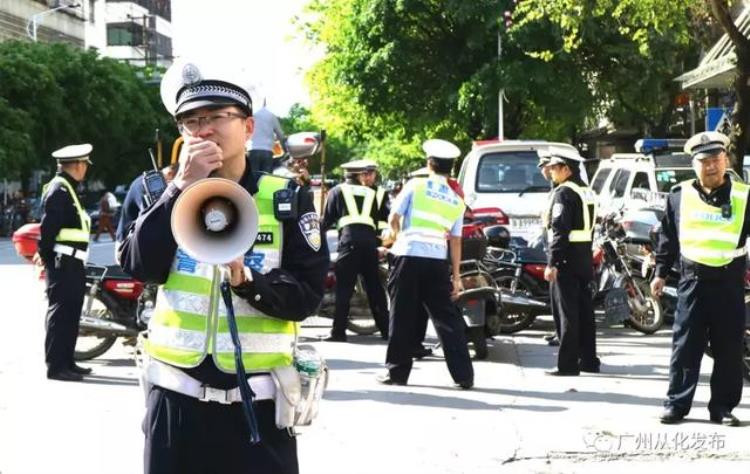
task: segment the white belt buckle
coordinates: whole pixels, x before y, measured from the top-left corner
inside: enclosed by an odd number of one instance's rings
[[[203,392],[203,396],[199,398],[200,401],[205,402],[217,402],[221,404],[226,404],[228,405],[232,403],[228,399],[228,391],[215,388],[208,386],[202,386]]]

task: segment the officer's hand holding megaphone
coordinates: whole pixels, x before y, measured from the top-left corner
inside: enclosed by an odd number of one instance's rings
[[[199,180],[207,177],[214,171],[222,167],[223,163],[223,151],[215,142],[198,137],[190,137],[185,140],[180,153],[180,167],[174,182],[179,189],[183,190],[191,184]]]

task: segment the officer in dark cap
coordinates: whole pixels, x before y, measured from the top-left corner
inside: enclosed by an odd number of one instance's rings
[[[581,372],[600,372],[600,362],[596,354],[595,326],[592,296],[589,286],[593,278],[592,263],[592,244],[593,226],[596,213],[593,195],[580,178],[580,169],[583,159],[574,151],[559,147],[549,147],[546,154],[549,159],[547,167],[551,178],[556,186],[553,192],[548,223],[549,256],[544,278],[550,283],[551,304],[554,318],[558,322],[560,343],[559,347],[557,369],[546,373],[555,376],[577,376]]]
[[[460,274],[462,223],[465,204],[448,183],[447,178],[460,151],[455,145],[444,140],[432,139],[423,144],[430,175],[411,179],[394,202],[389,222],[396,239],[391,251],[395,257],[388,283],[390,299],[390,338],[386,358],[387,374],[378,377],[378,381],[385,384],[406,385],[411,371],[420,305],[424,306],[429,313],[442,344],[449,371],[456,385],[464,389],[471,389],[475,380],[465,334],[465,325],[454,302],[462,288]],[[450,267],[446,263],[449,245],[451,258]]]
[[[746,262],[746,241],[750,228],[748,197],[750,189],[746,184],[732,180],[726,172],[729,164],[726,149],[730,140],[719,132],[703,132],[692,137],[685,145],[685,152],[691,155],[697,179],[683,182],[674,187],[669,195],[656,251],[656,272],[650,288],[655,296],[663,294],[666,275],[679,257],[681,274],[673,331],[673,339],[668,392],[660,419],[665,424],[678,423],[688,414],[699,379],[700,366],[706,343],[710,343],[714,359],[710,385],[711,395],[708,407],[711,422],[737,426],[741,423],[731,412],[740,403],[743,385],[742,372],[743,340],[745,317],[744,291]]]
[[[160,284],[154,314],[150,321],[145,346],[146,362],[144,376],[150,385],[145,423],[144,472],[165,474],[242,472],[291,474],[298,472],[297,445],[289,417],[276,417],[277,400],[286,400],[276,386],[294,390],[294,376],[290,387],[282,377],[273,378],[271,373],[291,373],[298,322],[312,314],[320,304],[329,257],[310,194],[298,194],[296,182],[261,172],[245,157],[245,143],[254,131],[248,71],[233,68],[225,61],[190,62],[184,59],[174,62],[162,78],[161,93],[165,107],[174,116],[183,139],[179,171],[157,202],[137,217],[132,234],[127,235],[121,247],[121,261],[125,270],[141,280]],[[231,294],[225,294],[220,267],[195,259],[178,247],[170,223],[175,202],[187,187],[211,175],[233,181],[251,193],[259,213],[258,236],[244,257],[229,263]],[[236,331],[230,328],[227,298],[236,312]],[[242,351],[235,360],[235,339],[239,339]],[[237,358],[242,360],[247,378],[243,377]]]
[[[45,267],[48,304],[46,323],[45,358],[47,369],[47,378],[65,381],[80,381],[91,369],[78,366],[74,361],[74,353],[78,332],[80,316],[85,293],[85,265],[88,255],[88,248],[91,220],[81,204],[76,189],[83,180],[91,163],[89,159],[92,149],[91,144],[69,145],[52,153],[58,164],[57,175],[43,188],[43,214],[41,220],[41,234],[38,253],[34,260]]]
[[[323,233],[330,228],[337,228],[339,234],[337,259],[335,264],[336,286],[334,322],[329,341],[343,342],[347,340],[346,329],[349,316],[350,302],[357,280],[361,274],[367,297],[377,326],[383,339],[388,339],[388,312],[385,291],[379,277],[379,264],[377,222],[387,220],[387,211],[382,197],[378,200],[377,191],[369,187],[374,183],[369,181],[368,174],[373,173],[376,165],[370,160],[356,160],[342,165],[346,181],[332,189],[328,195],[322,221]]]

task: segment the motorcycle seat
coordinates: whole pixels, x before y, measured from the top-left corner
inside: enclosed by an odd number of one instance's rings
[[[107,268],[106,279],[127,280],[132,280],[133,277],[124,272],[121,266],[117,265],[108,265]]]

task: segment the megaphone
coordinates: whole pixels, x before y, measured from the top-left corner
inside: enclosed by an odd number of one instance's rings
[[[254,199],[243,187],[233,181],[221,178],[207,178],[198,181],[187,187],[180,195],[175,203],[171,216],[171,228],[178,246],[197,261],[213,264],[226,264],[243,255],[253,244],[257,236],[259,219]]]

